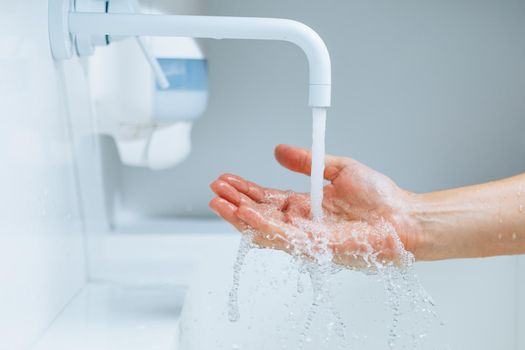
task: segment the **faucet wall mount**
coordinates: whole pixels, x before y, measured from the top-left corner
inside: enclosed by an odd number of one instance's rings
[[[93,51],[85,47],[85,43],[100,41],[99,37],[118,36],[127,37],[150,36],[171,36],[213,39],[238,39],[287,41],[299,46],[304,52],[308,60],[309,66],[309,105],[313,107],[329,107],[331,96],[331,63],[329,54],[325,44],[318,34],[308,26],[293,20],[269,18],[233,17],[201,16],[157,15],[113,13],[87,12],[80,11],[78,2],[94,0],[77,0],[77,9],[72,0],[49,0],[49,30],[51,50],[54,58],[58,60],[64,60],[72,57],[75,44],[83,43],[82,51],[88,53]]]

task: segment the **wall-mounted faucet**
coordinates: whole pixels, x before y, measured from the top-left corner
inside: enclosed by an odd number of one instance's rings
[[[307,57],[309,65],[309,106],[325,108],[330,106],[331,94],[331,63],[329,54],[325,44],[318,34],[308,26],[293,20],[269,18],[162,15],[151,15],[132,13],[108,13],[110,1],[92,0],[49,0],[49,27],[50,41],[53,57],[58,60],[70,59],[76,46],[76,53],[91,52],[89,45],[95,45],[97,41],[105,40],[111,36],[165,36],[222,39],[245,39],[287,41],[295,44],[303,50]],[[87,2],[95,3],[97,7],[91,10],[83,10],[81,4]]]

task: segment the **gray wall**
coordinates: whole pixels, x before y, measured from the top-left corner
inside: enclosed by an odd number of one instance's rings
[[[525,2],[508,0],[338,0],[208,0],[208,13],[218,15],[286,17],[302,21],[316,29],[325,40],[331,53],[333,65],[333,107],[329,111],[326,148],[329,153],[351,156],[389,175],[402,186],[413,191],[427,191],[489,180],[525,171]],[[189,159],[178,168],[159,172],[127,167],[111,170],[120,177],[116,182],[123,206],[132,212],[155,216],[211,216],[206,204],[212,197],[207,185],[222,172],[234,172],[263,184],[305,191],[308,187],[307,178],[281,170],[273,159],[273,146],[279,142],[309,147],[312,120],[307,105],[307,66],[301,52],[290,44],[278,43],[215,41],[208,44],[211,81],[211,97],[209,110],[195,125],[193,137],[194,150]]]

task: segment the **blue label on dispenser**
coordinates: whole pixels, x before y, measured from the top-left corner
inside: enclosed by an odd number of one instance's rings
[[[208,90],[208,73],[207,60],[203,59],[188,59],[166,58],[158,58],[157,60],[168,80],[170,85],[167,90]],[[156,89],[160,89],[158,85]]]

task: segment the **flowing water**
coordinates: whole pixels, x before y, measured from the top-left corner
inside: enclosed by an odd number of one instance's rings
[[[349,227],[347,221],[323,215],[323,200],[325,145],[326,108],[314,108],[313,112],[311,185],[309,218],[291,218],[291,224],[282,227],[287,239],[286,248],[292,256],[292,261],[298,268],[297,292],[301,294],[305,287],[300,276],[306,274],[310,279],[313,299],[300,335],[298,349],[304,348],[313,338],[312,324],[321,307],[325,307],[331,314],[331,320],[327,326],[340,340],[340,348],[347,348],[347,327],[335,306],[330,291],[331,277],[342,270],[358,270],[377,277],[384,285],[387,302],[392,314],[391,325],[385,341],[390,349],[406,348],[407,342],[403,337],[410,339],[410,346],[415,349],[421,348],[421,341],[426,335],[429,325],[435,316],[434,303],[419,282],[413,268],[414,258],[412,254],[405,250],[394,228],[382,219],[371,227],[363,222]],[[248,232],[243,235],[234,267],[233,284],[229,296],[229,318],[233,323],[239,319],[238,294],[242,267],[249,251],[256,246],[252,242],[252,237],[258,232]],[[333,262],[334,255],[329,243],[333,242],[334,231],[340,239],[341,247],[349,240],[357,246],[356,250],[348,252],[349,256],[359,262],[358,267],[345,268]],[[371,237],[380,242],[387,241],[393,242],[395,259],[382,259]],[[413,316],[417,321],[404,321],[406,314]],[[291,192],[285,196],[292,196]]]
[[[241,239],[236,260],[234,265],[233,274],[233,282],[232,287],[229,294],[228,309],[228,317],[231,322],[235,322],[239,320],[240,314],[238,304],[238,291],[240,283],[240,277],[241,271],[247,255],[252,246],[251,238],[250,234],[244,234]]]
[[[311,200],[311,211],[312,219],[319,222],[322,221],[323,215],[322,207],[323,195],[323,190],[325,149],[326,110],[326,108],[313,108],[312,148],[311,182],[310,202]]]

